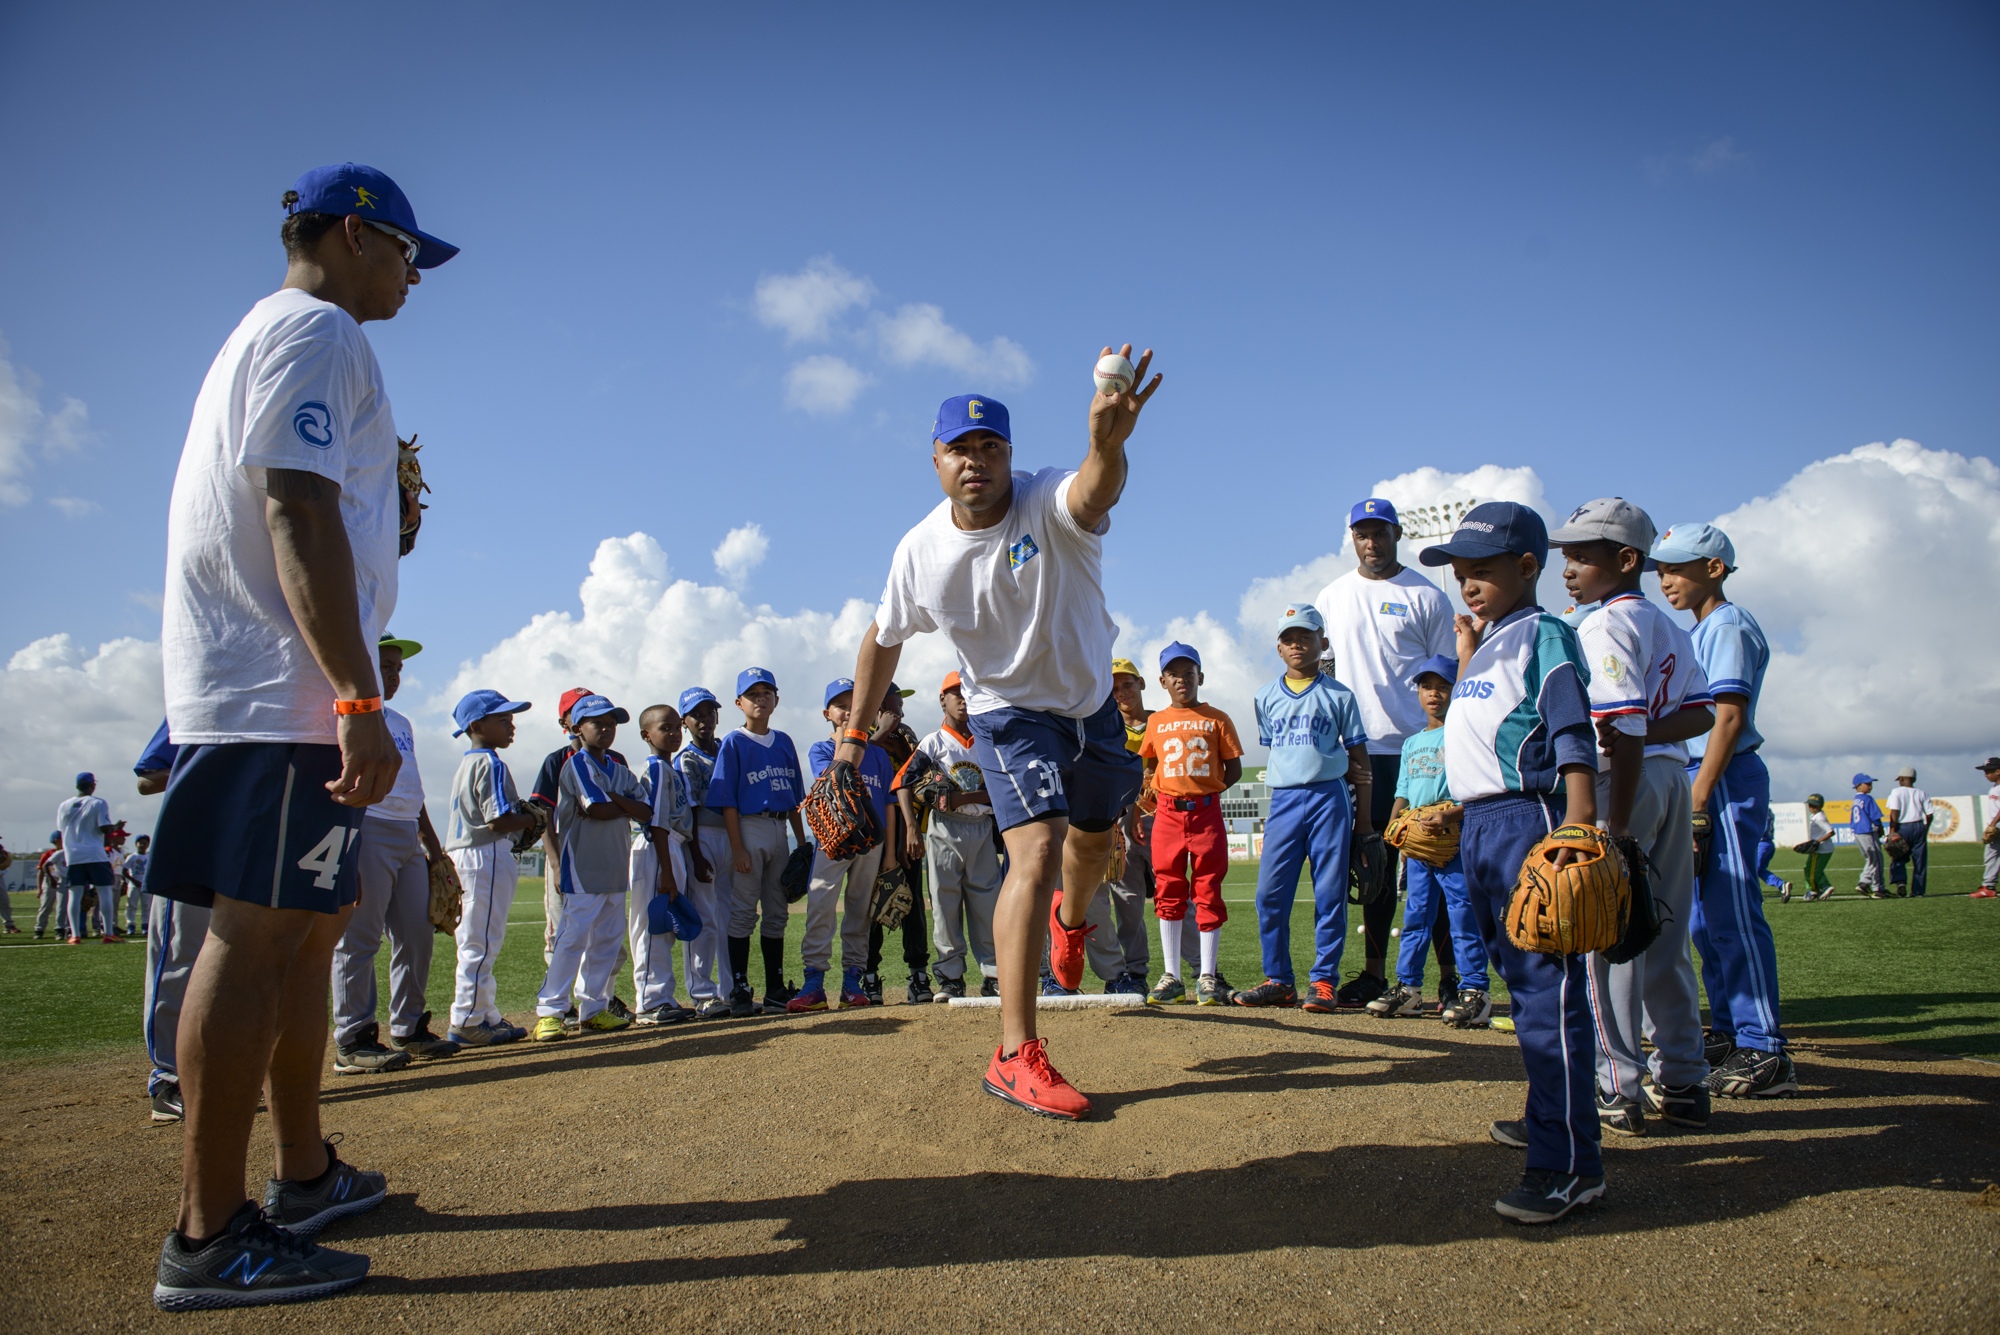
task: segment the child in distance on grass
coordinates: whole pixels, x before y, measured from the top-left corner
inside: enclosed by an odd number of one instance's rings
[[[872,1000],[862,989],[862,976],[866,971],[869,930],[868,910],[875,881],[886,859],[893,865],[895,854],[888,839],[853,858],[834,860],[822,848],[815,851],[808,890],[805,932],[801,948],[805,979],[786,1009],[794,1014],[828,1009],[824,979],[830,965],[836,909],[840,912],[843,973],[840,1000],[843,1009],[868,1006]],[[853,715],[853,682],[843,677],[825,687],[823,715],[831,725],[831,735],[809,748],[809,762],[814,780],[831,762],[835,750]],[[886,835],[889,828],[887,807],[897,768],[884,748],[870,741],[857,768]]]
[[[929,941],[926,925],[925,865],[921,858],[904,858],[914,839],[892,785],[885,822],[884,870],[903,866],[913,901],[900,926],[907,977],[906,1002],[925,1005],[934,999],[929,976]],[[904,701],[915,693],[890,682],[871,731],[871,744],[887,753],[896,774],[901,776],[921,741],[905,720]],[[880,971],[885,932],[881,924],[870,919],[862,989],[872,1005],[884,1004]]]
[[[650,904],[655,896],[681,897],[691,885],[690,853],[694,831],[693,814],[683,779],[671,762],[681,745],[683,729],[680,715],[672,705],[658,704],[646,708],[640,715],[641,736],[649,748],[640,795],[651,811],[633,837],[630,855],[627,930],[635,992],[633,1024],[651,1026],[680,1022],[695,1013],[674,1003],[673,934],[652,931]]]
[[[998,996],[993,919],[1002,877],[986,779],[976,760],[960,674],[956,670],[944,677],[939,696],[941,727],[921,741],[918,748],[950,781],[950,790],[926,813],[919,813],[909,788],[899,788],[898,799],[912,836],[905,852],[911,862],[923,860],[927,865],[937,970],[937,993],[945,999],[966,996],[967,957],[977,962],[982,972],[982,996]]]
[[[1169,697],[1169,707],[1150,713],[1139,753],[1146,767],[1146,786],[1159,794],[1150,844],[1156,884],[1155,903],[1164,961],[1160,980],[1147,996],[1149,1005],[1186,1001],[1186,990],[1180,976],[1185,918],[1192,898],[1200,938],[1197,998],[1200,1005],[1227,1004],[1232,998],[1218,968],[1219,932],[1228,917],[1221,890],[1229,868],[1227,829],[1221,813],[1221,794],[1240,779],[1242,748],[1229,715],[1199,700],[1199,689],[1204,679],[1197,650],[1177,641],[1160,652],[1160,682]]]
[[[472,690],[453,709],[457,732],[473,744],[454,771],[444,847],[458,873],[462,890],[461,919],[456,935],[455,989],[448,1037],[461,1045],[480,1046],[515,1041],[527,1032],[505,1021],[496,1003],[494,970],[517,886],[518,870],[511,848],[512,834],[533,824],[536,815],[523,809],[510,772],[498,754],[515,740],[515,715],[532,707],[527,702],[512,702],[495,690]]]
[[[1806,798],[1808,840],[1814,846],[1807,852],[1803,876],[1806,888],[1806,901],[1831,899],[1833,887],[1825,872],[1832,856],[1834,830],[1824,813],[1824,797],[1814,792]]]
[[[653,813],[633,772],[608,754],[619,723],[629,722],[629,713],[598,694],[576,700],[569,711],[571,727],[581,745],[562,766],[557,813],[559,840],[558,890],[565,898],[553,954],[537,1000],[536,1041],[554,1041],[566,1037],[562,1018],[574,995],[580,1029],[612,1033],[632,1024],[630,1017],[609,1010],[613,974],[623,945],[630,874],[631,822],[649,825]]]
[[[1382,1018],[1420,1015],[1426,958],[1437,913],[1447,914],[1460,985],[1453,996],[1440,995],[1439,1019],[1452,1027],[1483,1028],[1491,1021],[1489,966],[1485,945],[1466,889],[1462,857],[1456,854],[1443,867],[1436,867],[1405,855],[1405,911],[1397,969],[1398,986],[1368,1005],[1368,1012]],[[1420,663],[1412,681],[1428,726],[1403,741],[1393,815],[1451,799],[1444,757],[1444,724],[1459,666],[1454,659],[1440,655]],[[1445,812],[1425,819],[1440,826],[1462,822],[1465,808],[1455,805]]]
[[[1857,893],[1877,900],[1891,897],[1884,871],[1881,843],[1884,827],[1882,812],[1872,795],[1873,777],[1857,771],[1851,781],[1856,795],[1851,803],[1849,828],[1862,855],[1863,863],[1857,886]]]
[[[738,674],[736,702],[746,722],[723,739],[717,751],[705,805],[722,814],[731,847],[732,893],[727,941],[733,986],[729,1013],[740,1018],[758,1013],[749,982],[749,936],[758,929],[767,983],[762,1011],[782,1015],[794,994],[782,975],[789,908],[781,878],[791,851],[786,840],[787,823],[799,848],[809,843],[798,808],[804,794],[800,766],[792,738],[769,725],[780,698],[774,676],[762,667],[751,667]]]
[[[1315,952],[1304,1009],[1327,1013],[1337,1010],[1336,988],[1345,940],[1350,851],[1354,837],[1370,832],[1372,772],[1357,701],[1346,687],[1318,669],[1328,644],[1323,616],[1311,604],[1285,608],[1278,630],[1278,652],[1286,670],[1260,692],[1255,705],[1261,742],[1271,749],[1264,779],[1272,794],[1255,894],[1266,982],[1235,994],[1235,1004],[1253,1007],[1299,1005],[1290,950],[1290,921],[1302,865],[1310,858],[1315,906]],[[1348,784],[1353,784],[1359,796],[1350,801]]]

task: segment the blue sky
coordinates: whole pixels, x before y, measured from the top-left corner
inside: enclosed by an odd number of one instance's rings
[[[1895,436],[1990,459],[2000,398],[2000,252],[1992,245],[2000,184],[2000,18],[1979,5],[1148,7],[1100,33],[1071,8],[444,5],[338,13],[308,6],[85,6],[15,3],[0,11],[0,134],[11,186],[0,224],[0,333],[50,419],[73,397],[88,411],[80,448],[22,445],[24,503],[0,506],[0,556],[11,573],[0,655],[49,634],[156,637],[166,498],[196,387],[230,327],[282,278],[278,196],[305,167],[352,157],[396,176],[426,229],[463,246],[373,338],[402,430],[419,432],[436,495],[394,624],[451,663],[474,657],[539,611],[569,609],[599,539],[644,530],[680,573],[716,583],[708,553],[732,527],[759,522],[771,545],[744,592],[784,613],[876,596],[895,539],[938,495],[926,459],[929,418],[945,395],[984,390],[1011,404],[1022,465],[1078,459],[1091,363],[1103,342],[1151,343],[1169,380],[1142,427],[1108,572],[1113,606],[1152,625],[1206,608],[1229,619],[1248,580],[1337,548],[1343,509],[1375,480],[1420,467],[1533,466],[1557,509],[1614,491],[1642,501],[1661,521],[1713,515],[1780,486],[1807,462]],[[794,341],[757,316],[756,285],[825,256],[873,292],[821,340]],[[1032,368],[1010,382],[886,353],[880,324],[913,306],[934,305],[979,361],[1006,339]],[[840,356],[869,379],[843,413],[787,406],[786,372],[806,356]]]

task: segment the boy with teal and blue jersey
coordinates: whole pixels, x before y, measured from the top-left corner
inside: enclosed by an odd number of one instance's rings
[[[1323,616],[1309,603],[1286,608],[1279,626],[1278,651],[1287,671],[1259,692],[1255,708],[1261,743],[1270,749],[1264,781],[1272,789],[1255,900],[1267,981],[1235,995],[1236,1004],[1253,1007],[1298,1005],[1290,947],[1291,916],[1303,862],[1311,858],[1315,907],[1315,952],[1304,1009],[1332,1013],[1336,1008],[1336,988],[1345,940],[1349,859],[1353,838],[1373,833],[1369,817],[1372,774],[1358,704],[1352,692],[1317,666],[1328,644]],[[1349,801],[1348,783],[1360,789],[1358,800]]]
[[[1711,865],[1697,867],[1698,891],[1690,922],[1711,1011],[1707,1050],[1710,1094],[1728,1097],[1765,1097],[1795,1092],[1799,1086],[1779,1023],[1779,985],[1775,947],[1764,913],[1755,856],[1769,810],[1770,776],[1757,752],[1762,740],[1755,726],[1756,705],[1770,657],[1768,642],[1753,616],[1727,600],[1723,585],[1737,564],[1733,545],[1724,532],[1710,524],[1672,525],[1655,542],[1651,552],[1668,603],[1698,618],[1691,637],[1714,702],[1713,730],[1688,740],[1695,820],[1708,816],[1712,833]]]
[[[1504,913],[1526,858],[1539,841],[1564,823],[1590,828],[1596,821],[1597,742],[1587,694],[1588,675],[1575,629],[1537,605],[1535,588],[1548,556],[1548,530],[1535,510],[1513,502],[1488,502],[1465,514],[1450,541],[1424,549],[1419,558],[1427,567],[1450,563],[1470,615],[1455,618],[1460,671],[1444,726],[1447,779],[1452,799],[1464,807],[1460,851],[1469,898],[1489,952],[1510,989],[1512,1014],[1529,1084],[1524,1118],[1491,1125],[1493,1140],[1528,1151],[1522,1185],[1494,1205],[1502,1216],[1523,1223],[1550,1223],[1604,1193],[1595,1092],[1596,1042],[1588,1000],[1586,957],[1523,952],[1504,932]],[[1556,866],[1574,859],[1567,851],[1555,855]]]

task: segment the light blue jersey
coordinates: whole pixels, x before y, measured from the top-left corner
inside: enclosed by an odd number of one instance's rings
[[[1444,756],[1445,729],[1438,727],[1417,732],[1405,739],[1401,749],[1401,760],[1395,796],[1403,799],[1413,808],[1430,805],[1447,799],[1450,795]]]
[[[1762,739],[1755,726],[1757,703],[1770,656],[1767,640],[1753,616],[1733,603],[1725,603],[1693,627],[1692,638],[1697,658],[1707,678],[1710,695],[1737,694],[1748,698],[1747,718],[1734,750],[1738,755],[1760,747]],[[1699,761],[1705,754],[1707,735],[1689,739],[1686,746],[1692,758]]]
[[[1261,743],[1270,749],[1264,781],[1272,787],[1296,787],[1345,778],[1349,771],[1348,747],[1367,743],[1355,695],[1336,679],[1322,674],[1301,692],[1295,693],[1283,675],[1262,689],[1256,699],[1255,709]]]

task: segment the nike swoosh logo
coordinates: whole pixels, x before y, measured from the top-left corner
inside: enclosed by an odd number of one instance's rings
[[[1000,1082],[1011,1092],[1015,1090],[1017,1081],[1016,1077],[1012,1077],[1004,1074],[1000,1075]]]

